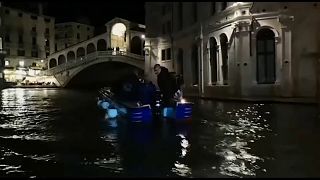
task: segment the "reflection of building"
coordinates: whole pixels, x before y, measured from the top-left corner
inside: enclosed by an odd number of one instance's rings
[[[73,45],[91,38],[94,36],[94,27],[89,25],[79,23],[75,22],[68,22],[64,23],[61,23],[55,24],[55,51],[59,51]]]
[[[4,38],[3,45],[6,52],[5,63],[6,68],[4,72],[5,74],[6,80],[11,81],[22,80],[28,74],[37,74],[39,70],[47,68],[45,58],[54,51],[54,18],[42,15],[42,10],[40,9],[39,14],[30,13],[19,10],[6,7],[1,7],[1,34]]]
[[[206,97],[244,98],[249,97],[263,97],[267,98],[282,97],[301,97],[305,99],[315,99],[316,93],[316,61],[319,57],[319,45],[320,40],[319,31],[320,21],[318,17],[319,11],[319,3],[271,2],[267,3],[259,2],[166,2],[151,2],[146,4],[146,52],[146,72],[153,75],[152,68],[155,63],[159,63],[173,71],[184,75],[185,85],[185,94]],[[308,33],[305,32],[307,26]]]

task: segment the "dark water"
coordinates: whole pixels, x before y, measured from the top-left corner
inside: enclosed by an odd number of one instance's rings
[[[7,177],[140,177],[144,176],[163,177],[174,177],[178,176],[193,177],[320,177],[320,121],[318,114],[317,107],[305,105],[220,102],[205,100],[195,100],[194,116],[190,124],[176,124],[168,122],[153,125],[129,124],[124,119],[112,120],[106,120],[103,113],[96,107],[95,93],[71,90],[51,89],[6,89],[1,92],[0,131],[0,177]]]

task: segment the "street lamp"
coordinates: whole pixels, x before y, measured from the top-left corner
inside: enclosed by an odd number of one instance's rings
[[[141,42],[141,55],[143,55],[144,48],[143,43],[143,42],[145,39],[145,35],[143,33],[141,36],[142,41]]]

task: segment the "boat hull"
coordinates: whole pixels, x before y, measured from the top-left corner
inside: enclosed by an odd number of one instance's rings
[[[136,102],[126,102],[122,100],[115,98],[109,90],[105,92],[100,92],[101,96],[98,101],[98,106],[106,111],[108,118],[115,118],[120,116],[125,117],[128,121],[133,122],[151,123],[155,116],[158,120],[160,118],[170,119],[179,122],[190,120],[192,117],[192,109],[193,103],[189,102],[176,102],[174,106],[167,107],[155,106],[153,107],[149,104],[144,105],[140,105]]]

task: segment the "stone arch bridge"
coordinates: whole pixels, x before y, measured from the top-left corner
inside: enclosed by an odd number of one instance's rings
[[[67,62],[49,69],[46,73],[49,76],[54,76],[55,78],[58,82],[58,86],[63,87],[67,86],[67,85],[72,79],[74,77],[83,70],[89,67],[99,63],[112,62],[118,62],[128,64],[135,67],[140,69],[143,70],[145,65],[144,62],[144,57],[142,56],[126,52],[103,51],[96,51],[82,57],[81,59],[78,59],[74,61],[69,61]]]
[[[115,18],[106,24],[106,28],[107,32],[66,48],[52,54],[47,57],[48,66],[48,70],[46,70],[45,75],[54,77],[57,81],[59,87],[66,87],[71,80],[78,74],[85,69],[99,63],[118,62],[130,65],[139,69],[144,70],[145,65],[143,48],[144,46],[144,26],[135,24],[120,18]],[[118,34],[117,32],[113,33],[119,25],[119,23],[123,34]],[[137,26],[142,27],[142,29],[137,30]]]

